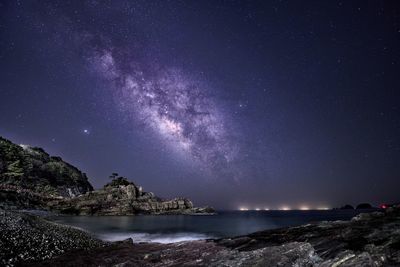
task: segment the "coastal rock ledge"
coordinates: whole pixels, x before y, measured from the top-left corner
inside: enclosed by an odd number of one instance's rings
[[[276,229],[258,232],[244,236],[220,239],[197,241],[191,241],[168,244],[152,243],[134,243],[132,239],[116,242],[103,242],[82,231],[50,222],[32,215],[8,211],[1,211],[0,222],[1,231],[0,240],[0,264],[7,266],[126,266],[289,266],[344,267],[355,266],[400,266],[400,208],[390,208],[385,211],[359,215],[348,221],[323,222],[295,227]]]
[[[65,214],[82,215],[124,215],[147,214],[185,214],[189,215],[204,214],[214,214],[213,208],[202,208],[194,207],[191,201],[185,198],[176,198],[169,200],[164,200],[156,196],[151,192],[143,192],[141,187],[139,187],[125,179],[120,177],[105,185],[103,189],[88,192],[74,198],[65,198],[52,200],[47,203],[50,209],[58,211]]]

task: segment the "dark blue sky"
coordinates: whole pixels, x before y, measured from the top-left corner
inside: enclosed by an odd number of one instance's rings
[[[87,173],[95,187],[103,186],[111,172],[117,172],[163,197],[188,196],[198,205],[210,204],[218,208],[279,208],[285,205],[295,208],[304,205],[315,207],[336,206],[346,203],[399,201],[400,165],[400,4],[395,1],[0,1],[0,134],[14,142],[39,146],[54,155],[58,155]]]

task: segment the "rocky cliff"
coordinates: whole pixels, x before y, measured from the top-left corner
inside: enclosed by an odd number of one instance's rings
[[[75,167],[65,162],[59,157],[52,157],[41,148],[14,144],[10,141],[0,137],[0,207],[8,209],[48,209],[58,212],[79,215],[132,215],[140,213],[163,214],[202,214],[215,212],[210,208],[194,208],[192,202],[185,198],[177,198],[170,200],[164,200],[157,197],[151,192],[144,192],[141,187],[136,185],[125,178],[119,177],[115,173],[112,181],[99,190],[94,190],[86,175]]]
[[[92,186],[88,181],[87,176],[75,167],[65,162],[59,157],[52,157],[41,148],[24,145],[17,145],[6,139],[0,137],[0,189],[10,189],[17,188],[21,190],[30,191],[33,195],[34,193],[55,197],[73,197],[93,190]]]

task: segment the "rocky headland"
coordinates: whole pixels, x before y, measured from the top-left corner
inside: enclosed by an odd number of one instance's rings
[[[60,225],[35,216],[17,212],[1,211],[0,224],[2,233],[0,237],[0,250],[1,264],[5,266],[17,265],[22,266],[317,266],[321,267],[334,266],[400,266],[400,207],[386,209],[384,212],[377,212],[360,214],[349,221],[324,222],[294,227],[277,229],[258,232],[244,236],[220,239],[174,243],[170,244],[148,243],[133,243],[131,239],[118,242],[103,242],[83,231]]]
[[[65,198],[55,199],[47,202],[47,206],[52,210],[56,210],[64,214],[81,215],[124,215],[147,214],[186,214],[190,215],[201,214],[213,214],[214,210],[210,208],[200,208],[194,207],[191,201],[185,198],[176,198],[169,200],[164,200],[156,196],[151,192],[143,192],[142,189],[126,179],[120,177],[107,184],[101,189],[87,192],[79,196],[72,198]]]
[[[64,161],[59,157],[52,157],[41,148],[15,144],[8,140],[0,137],[0,207],[9,210],[32,209],[42,209],[64,214],[79,215],[124,215],[147,214],[180,214],[195,215],[214,214],[214,210],[209,207],[199,208],[194,206],[188,198],[177,198],[165,200],[156,196],[151,192],[146,192],[139,186],[123,177],[113,174],[112,181],[100,189],[94,190],[85,173],[82,173],[79,169]]]

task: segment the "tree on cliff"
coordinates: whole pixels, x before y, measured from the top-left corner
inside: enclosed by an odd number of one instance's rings
[[[121,185],[127,186],[125,185],[133,184],[132,182],[128,182],[130,181],[126,178],[122,176],[119,176],[118,173],[112,173],[109,177],[111,180],[111,182],[107,183],[104,187],[112,186],[113,187]]]
[[[119,174],[114,172],[115,173],[113,173],[108,177],[112,180],[113,180],[117,178]]]

